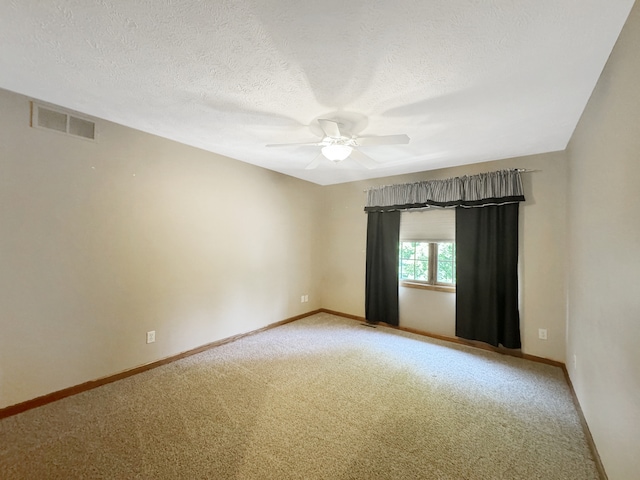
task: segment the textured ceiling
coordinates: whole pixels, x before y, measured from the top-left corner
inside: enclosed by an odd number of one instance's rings
[[[309,2],[297,0],[113,0],[0,0],[0,87],[323,185],[564,149],[630,11],[634,0],[366,0]],[[324,160],[315,171],[303,169],[318,155],[318,147],[265,148],[266,144],[318,140],[314,118],[358,119],[354,128],[364,135],[409,134],[409,145],[362,147],[361,151],[380,162],[380,167],[369,171],[350,159],[336,165]]]

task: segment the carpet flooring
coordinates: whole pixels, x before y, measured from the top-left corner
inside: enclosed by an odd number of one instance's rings
[[[456,479],[553,479],[593,480],[599,477],[561,368],[440,341],[382,327],[370,328],[352,320],[321,313],[229,343],[178,361],[0,421],[0,479]]]

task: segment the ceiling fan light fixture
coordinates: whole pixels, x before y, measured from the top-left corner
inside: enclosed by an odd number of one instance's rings
[[[322,154],[329,160],[333,162],[339,162],[345,160],[351,153],[353,149],[351,146],[347,145],[335,144],[324,146],[321,150]]]

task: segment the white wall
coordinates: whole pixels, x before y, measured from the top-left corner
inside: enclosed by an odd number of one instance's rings
[[[628,480],[640,476],[640,295],[639,278],[640,270],[640,79],[640,5],[636,4],[631,13],[579,123],[568,147],[570,170],[568,269],[568,367],[571,378],[600,455],[610,480]]]
[[[328,309],[364,317],[364,292],[366,233],[365,190],[371,186],[460,176],[508,168],[530,168],[538,171],[523,175],[526,200],[520,207],[520,263],[521,300],[520,305],[523,352],[560,361],[565,361],[565,301],[566,297],[564,263],[566,243],[566,197],[567,165],[564,151],[548,154],[489,162],[459,167],[324,187],[322,192],[324,209],[323,226],[323,242],[326,246],[322,278],[322,306]],[[450,293],[400,288],[400,325],[431,333],[453,336],[455,331],[455,295]],[[538,328],[547,328],[548,340],[538,340]]]
[[[399,286],[399,303],[400,325],[420,331],[450,337],[455,337],[455,311],[456,297],[455,293],[435,291]]]
[[[0,408],[163,358],[235,334],[249,331],[320,307],[318,279],[318,186],[97,119],[97,143],[29,127],[29,99],[0,89]],[[146,345],[145,332],[155,329],[157,343]],[[300,304],[301,294],[310,294],[310,303]]]

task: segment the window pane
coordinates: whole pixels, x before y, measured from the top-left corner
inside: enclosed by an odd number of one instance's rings
[[[415,264],[415,275],[414,279],[416,280],[427,281],[428,279],[428,261],[424,260],[426,261],[416,261]]]
[[[443,261],[438,260],[437,277],[437,281],[443,283],[454,283],[454,277],[453,262]]]
[[[400,254],[400,258],[404,260],[406,260],[411,259],[415,257],[415,242],[401,242]]]
[[[428,260],[429,256],[429,243],[423,242],[418,242],[420,243],[416,243],[416,256],[415,258],[419,260]]]
[[[453,243],[438,243],[438,259],[440,260],[453,261],[454,252]]]
[[[408,241],[400,241],[399,276],[400,280],[414,280],[424,282],[430,284],[440,283],[455,284],[455,243],[451,242],[444,242],[440,243],[423,241],[412,242]],[[434,272],[430,272],[430,255],[436,263]],[[435,273],[435,278],[430,277]]]
[[[447,242],[443,242],[438,244],[437,280],[438,283],[446,283],[455,284],[456,280],[455,249],[455,243]]]
[[[457,263],[456,256],[456,245],[454,242],[453,247],[453,282],[454,284],[457,283],[456,274],[456,267]]]
[[[404,260],[401,262],[400,275],[400,279],[414,279],[415,271],[414,262],[411,260]]]

